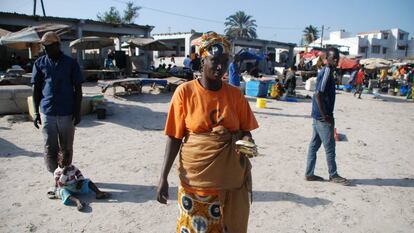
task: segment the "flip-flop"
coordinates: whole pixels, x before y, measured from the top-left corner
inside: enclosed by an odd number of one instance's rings
[[[97,194],[96,199],[106,199],[112,196],[111,195],[111,194],[106,192],[102,192],[102,194],[98,196]]]
[[[57,191],[55,187],[50,187],[47,192],[47,197],[50,199],[55,199],[57,198],[56,194],[56,190]]]

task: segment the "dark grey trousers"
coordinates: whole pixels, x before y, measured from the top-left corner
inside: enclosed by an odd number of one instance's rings
[[[45,147],[45,156],[44,156],[47,169],[49,172],[53,173],[58,166],[57,161],[58,154],[60,150],[63,156],[71,162],[72,162],[73,150],[74,133],[75,129],[73,122],[72,115],[64,116],[52,116],[41,114],[42,128],[42,132],[44,139]]]

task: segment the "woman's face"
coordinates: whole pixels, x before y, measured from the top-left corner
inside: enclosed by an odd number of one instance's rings
[[[211,80],[220,80],[226,72],[228,67],[229,58],[229,54],[222,54],[218,56],[209,56],[205,58],[203,58],[203,69],[204,77]]]

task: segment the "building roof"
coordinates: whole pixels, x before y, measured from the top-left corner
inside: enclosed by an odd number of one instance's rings
[[[263,45],[267,45],[270,47],[274,46],[279,47],[279,46],[286,47],[296,47],[296,44],[294,43],[289,43],[274,41],[261,39],[257,39],[245,38],[238,37],[231,40],[236,44],[243,44],[243,42],[255,42],[260,43],[263,47]]]
[[[197,32],[174,32],[172,33],[156,33],[151,35],[156,36],[164,36],[179,35],[184,35],[196,33]]]
[[[357,35],[362,35],[375,34],[383,32],[380,30],[372,30],[374,31],[362,32],[357,33]]]
[[[359,35],[363,35],[374,34],[387,32],[391,32],[391,30],[395,30],[393,29],[399,30],[399,31],[405,33],[409,33],[399,28],[394,28],[392,29],[378,30],[371,31],[367,32],[360,32],[356,34]]]
[[[69,22],[74,23],[78,22],[82,22],[82,21],[89,24],[95,24],[116,27],[137,28],[147,30],[151,30],[155,27],[150,25],[127,24],[116,24],[103,22],[95,20],[87,19],[68,18],[64,17],[45,16],[39,16],[37,15],[35,16],[23,14],[6,12],[0,12],[0,17],[11,18],[9,19],[16,18],[23,18],[32,20],[37,21],[49,20],[51,21],[56,20]]]

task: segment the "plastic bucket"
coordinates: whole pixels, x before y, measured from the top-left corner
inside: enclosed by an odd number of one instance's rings
[[[257,98],[256,105],[256,107],[261,108],[266,108],[266,99],[262,98]]]

